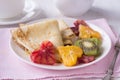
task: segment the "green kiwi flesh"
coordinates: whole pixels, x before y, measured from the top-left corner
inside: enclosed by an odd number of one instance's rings
[[[95,56],[99,54],[99,47],[101,43],[101,41],[99,39],[95,38],[89,38],[85,39],[77,40],[74,45],[78,46],[82,48],[85,55],[91,56]]]

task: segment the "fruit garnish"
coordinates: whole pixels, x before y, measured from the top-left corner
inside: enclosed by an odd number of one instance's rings
[[[78,63],[87,63],[91,62],[95,60],[95,56],[88,56],[84,55],[80,58],[78,58]]]
[[[84,25],[88,25],[83,21],[85,20],[76,20],[74,23],[74,27],[71,27],[72,31],[74,32],[76,36],[79,36],[79,26],[80,24]]]
[[[78,57],[80,58],[81,57],[83,53],[82,49],[76,46],[62,46],[58,47],[58,50],[61,57],[64,65],[67,66],[72,66],[76,65]]]
[[[70,27],[73,32],[74,32],[76,36],[79,36],[79,32],[78,27]]]
[[[74,23],[75,27],[78,27],[79,29],[79,25],[83,25],[88,26],[88,24],[83,20],[76,20]]]
[[[30,56],[31,60],[35,63],[42,64],[52,65],[56,63],[55,54],[55,50],[56,52],[54,45],[49,41],[43,41],[40,46],[40,48],[32,52]]]
[[[95,38],[88,38],[89,40],[94,42],[97,46],[100,46],[102,42],[101,43],[101,39]]]
[[[95,56],[99,54],[99,47],[100,43],[99,39],[95,38],[89,38],[87,39],[77,40],[74,45],[78,46],[82,48],[85,55],[91,56]]]
[[[79,32],[79,37],[83,39],[84,38],[97,38],[101,39],[101,37],[100,33],[94,30],[88,26],[83,25],[79,25],[79,30],[80,34]]]

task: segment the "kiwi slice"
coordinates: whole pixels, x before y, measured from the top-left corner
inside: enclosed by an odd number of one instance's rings
[[[99,47],[101,42],[96,38],[89,38],[85,39],[77,40],[74,45],[78,46],[82,48],[85,55],[91,56],[95,56],[99,54]]]
[[[97,46],[100,46],[102,42],[101,43],[101,39],[95,38],[89,38],[89,40],[94,42]]]

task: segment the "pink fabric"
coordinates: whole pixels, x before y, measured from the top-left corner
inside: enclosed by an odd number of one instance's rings
[[[18,60],[14,54],[12,53],[14,53],[11,48],[10,45],[10,29],[6,28],[2,28],[1,30],[0,28],[0,79],[38,79],[45,80],[56,79],[60,79],[77,78],[82,78],[99,77],[103,77],[105,74],[106,70],[107,70],[114,53],[114,48],[112,48],[110,52],[105,58],[98,62],[92,65],[82,68],[72,70],[60,71],[52,70],[48,70],[40,68],[38,68],[34,67],[22,62],[23,61]],[[114,45],[116,38],[110,27],[108,25],[105,19],[96,19],[98,20],[94,20],[88,21],[100,27],[106,31],[109,35]],[[119,56],[116,63],[115,67],[114,74],[113,76],[118,77],[120,77],[120,65],[118,61],[120,61],[120,54]]]

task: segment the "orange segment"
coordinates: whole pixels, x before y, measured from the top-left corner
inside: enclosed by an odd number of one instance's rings
[[[61,57],[64,65],[67,66],[72,66],[76,64],[77,62],[77,58],[82,56],[83,52],[82,49],[76,46],[62,46],[58,47],[58,50]]]
[[[100,33],[96,31],[95,31],[88,26],[82,25],[80,25],[79,28],[79,33],[80,31],[79,36],[81,38],[99,38],[100,40],[101,36]]]

